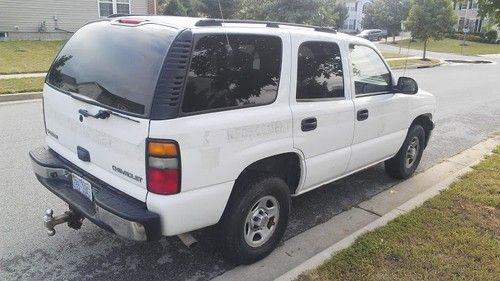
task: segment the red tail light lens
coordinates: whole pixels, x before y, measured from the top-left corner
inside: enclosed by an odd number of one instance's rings
[[[167,195],[168,194],[174,194],[178,192],[178,170],[168,170],[152,168],[148,168],[148,190],[154,193]]]
[[[165,195],[180,193],[180,155],[178,145],[175,141],[155,140],[148,140],[147,145],[147,155],[146,159],[147,169],[147,183],[148,191],[153,193]]]

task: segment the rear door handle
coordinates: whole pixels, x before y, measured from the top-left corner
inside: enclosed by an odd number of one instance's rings
[[[306,132],[307,131],[311,131],[316,129],[317,125],[317,119],[314,117],[308,117],[310,118],[306,118],[301,121],[301,127],[302,131]]]
[[[368,119],[369,115],[369,113],[368,109],[362,109],[358,111],[357,112],[357,119],[358,121],[362,121]]]

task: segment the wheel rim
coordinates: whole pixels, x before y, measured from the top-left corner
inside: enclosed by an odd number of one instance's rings
[[[279,204],[276,198],[272,196],[264,196],[254,204],[247,215],[244,226],[244,237],[247,244],[252,247],[258,247],[267,242],[274,233],[279,219],[279,211],[280,209]]]
[[[406,152],[405,159],[405,166],[406,168],[410,168],[413,166],[417,159],[419,152],[420,146],[418,137],[414,136],[411,140]]]

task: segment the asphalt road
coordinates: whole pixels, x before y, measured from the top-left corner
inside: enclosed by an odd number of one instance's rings
[[[193,250],[185,248],[176,237],[164,238],[154,243],[140,243],[123,240],[102,230],[86,220],[81,230],[76,231],[63,226],[58,226],[56,236],[48,238],[42,226],[43,211],[51,206],[57,214],[65,211],[66,206],[37,182],[31,171],[28,156],[29,149],[44,144],[42,110],[40,101],[18,103],[0,104],[0,172],[2,176],[0,182],[0,280],[71,280],[94,279],[117,280],[145,279],[158,280],[205,280],[230,270],[234,266],[223,261],[212,244],[209,231],[205,230],[194,233],[200,241],[199,246]],[[437,98],[438,110],[435,116],[436,128],[428,148],[425,152],[419,170],[425,169],[454,154],[469,147],[485,138],[491,133],[500,130],[500,63],[482,65],[452,64],[430,69],[406,70],[406,76],[414,77],[421,87],[435,94]],[[292,216],[285,239],[293,237],[397,183],[385,175],[382,164],[293,199],[292,204]]]

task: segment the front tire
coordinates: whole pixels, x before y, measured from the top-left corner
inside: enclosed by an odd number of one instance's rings
[[[265,173],[248,173],[244,178],[237,183],[235,192],[231,196],[229,203],[218,226],[218,236],[223,256],[228,260],[236,264],[250,264],[263,258],[272,252],[281,240],[286,229],[288,222],[290,210],[290,194],[288,186],[281,178]]]
[[[397,154],[392,158],[385,161],[385,169],[388,175],[397,179],[406,179],[412,176],[418,166],[422,156],[425,144],[425,130],[421,125],[418,124],[411,126],[404,142]]]

